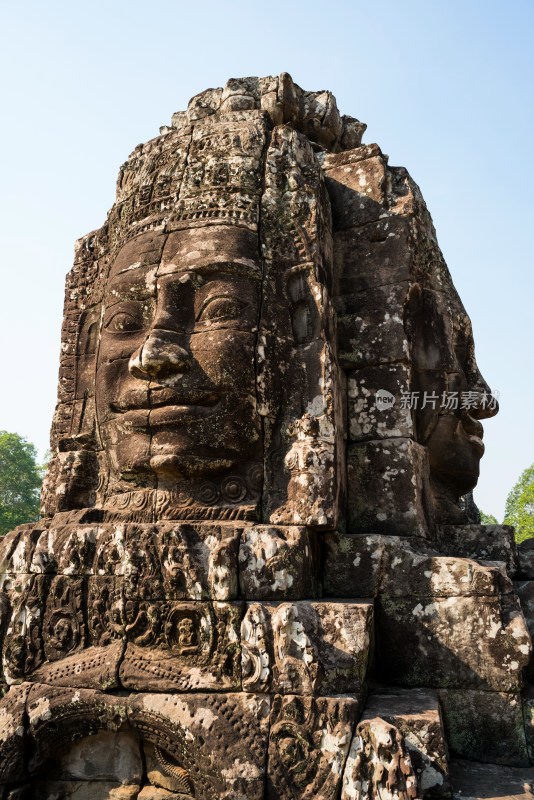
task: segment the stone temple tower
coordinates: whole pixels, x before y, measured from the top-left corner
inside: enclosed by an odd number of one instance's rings
[[[497,404],[476,365],[470,321],[451,279],[420,191],[405,169],[392,167],[377,145],[360,142],[366,125],[340,113],[330,92],[304,92],[284,73],[278,78],[243,78],[199,94],[152,140],[137,147],[119,171],[116,201],[102,227],[79,240],[66,285],[58,396],[51,437],[52,457],[42,496],[42,519],[10,532],[0,543],[0,638],[1,654],[0,797],[4,800],[189,800],[345,800],[525,796],[534,777],[534,736],[530,623],[534,623],[534,551],[517,552],[510,527],[478,525],[476,508],[464,501],[477,482],[484,446],[481,420],[497,413]]]

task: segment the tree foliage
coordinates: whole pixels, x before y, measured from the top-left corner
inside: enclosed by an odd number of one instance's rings
[[[499,525],[498,521],[495,516],[491,514],[487,514],[479,509],[480,512],[481,524],[488,525]]]
[[[506,502],[504,523],[515,526],[515,536],[517,543],[534,536],[534,463],[524,470],[509,494]]]
[[[22,523],[34,521],[39,518],[39,494],[42,481],[42,469],[37,462],[37,454],[34,445],[15,433],[0,431],[0,536]]]

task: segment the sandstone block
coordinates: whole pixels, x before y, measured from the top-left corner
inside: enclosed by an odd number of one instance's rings
[[[26,573],[30,572],[30,566],[35,546],[43,531],[43,526],[39,524],[34,523],[19,526],[12,531],[3,536],[0,543],[0,573]]]
[[[137,800],[175,800],[184,796],[157,786],[144,786],[137,796]]]
[[[438,527],[438,537],[440,548],[450,555],[470,558],[480,561],[501,561],[505,563],[509,574],[514,575],[518,568],[518,558],[513,527],[506,525],[447,525]]]
[[[125,643],[120,640],[111,642],[105,646],[90,646],[72,655],[68,655],[58,660],[43,663],[39,668],[31,673],[31,680],[61,687],[96,689],[104,691],[120,687],[118,675],[119,666],[125,649]]]
[[[249,603],[241,628],[243,687],[247,692],[270,691],[285,694],[359,694],[363,688],[372,644],[373,622],[373,607],[371,603],[302,601],[290,603]]]
[[[18,686],[11,686],[0,700],[0,790],[3,785],[22,780],[26,777],[26,769],[27,757],[26,748],[27,742],[25,717],[26,703],[31,684],[25,683]]]
[[[451,796],[451,787],[449,775],[447,747],[437,693],[428,690],[418,689],[388,689],[378,691],[370,696],[365,707],[362,721],[379,717],[392,725],[401,733],[415,773],[421,796],[425,798],[442,798]]]
[[[402,734],[394,725],[379,717],[361,719],[353,737],[343,775],[343,783],[341,800],[372,800],[376,797],[393,800],[400,797],[412,800],[420,796],[417,778]]]
[[[462,689],[460,690],[440,690],[439,694],[446,734],[451,756],[484,762],[512,766],[528,767],[529,763],[523,721],[521,698],[519,694],[499,692]],[[457,789],[452,775],[453,787]]]
[[[335,219],[336,228],[340,230],[353,226],[359,226],[377,219],[385,212],[386,171],[387,163],[377,146],[374,156],[370,152],[367,158],[350,163],[346,163],[346,155],[343,160],[345,163],[335,163],[335,156],[328,159],[328,167],[326,171],[326,182],[332,204],[332,212]]]
[[[325,596],[336,597],[367,598],[375,597],[380,590],[383,576],[384,553],[387,537],[377,534],[363,535],[334,532],[323,534],[323,561],[324,565],[323,580]]]
[[[40,535],[32,556],[30,571],[38,573],[55,573],[74,576],[88,575],[92,574],[97,541],[102,529],[97,524],[65,524],[57,523],[52,525]]]
[[[412,276],[413,250],[410,245],[410,221],[404,217],[388,214],[375,221],[361,226],[341,230],[334,232],[334,259],[336,270],[339,275],[339,291],[342,296],[354,294],[378,287],[410,280]]]
[[[410,392],[410,370],[408,364],[400,363],[366,367],[348,373],[348,424],[349,441],[355,442],[397,437],[414,438],[415,432],[411,409],[401,406],[401,392]],[[386,400],[392,405],[384,406]]]
[[[518,574],[521,578],[528,579],[534,579],[534,539],[531,538],[524,541],[517,545],[518,561]]]
[[[140,691],[163,691],[180,692],[210,690],[229,691],[239,689],[241,685],[240,626],[244,609],[242,603],[179,602],[125,603],[125,627],[128,644],[119,671],[120,681],[125,688]]]
[[[530,636],[534,639],[534,580],[525,580],[514,583],[515,589],[520,602],[521,607]],[[534,678],[534,665],[531,657],[526,674],[531,683]]]
[[[472,560],[438,555],[425,542],[412,537],[408,538],[376,535],[330,533],[324,535],[324,587],[325,595],[337,597],[374,597],[380,593],[398,597],[415,596],[438,597],[499,595],[512,592],[512,585],[508,578],[496,567],[482,565]]]
[[[265,759],[269,726],[270,700],[266,695],[224,694],[206,694],[185,695],[139,694],[130,699],[130,723],[136,731],[160,750],[162,764],[169,775],[181,780],[183,793],[205,800],[215,797],[231,800],[237,797],[245,797],[249,800],[262,800],[264,796],[265,770]]]
[[[241,596],[246,599],[271,600],[295,599],[320,596],[318,537],[317,533],[309,528],[294,526],[274,526],[260,525],[243,529],[239,552],[239,579]]]
[[[398,438],[349,445],[347,478],[348,490],[348,530],[352,533],[382,533],[390,535],[427,536],[427,522],[425,511],[428,471],[426,449],[409,439]]]
[[[237,565],[239,541],[242,526],[229,523],[179,523],[161,522],[156,525],[142,524],[109,524],[99,529],[93,570],[93,574],[122,576],[124,580],[124,593],[126,598],[136,600],[211,599],[222,600],[237,598]]]
[[[127,725],[128,698],[110,695],[91,689],[62,688],[44,684],[33,683],[28,695],[27,708],[29,731],[32,742],[32,757],[29,764],[30,771],[39,775],[49,759],[56,758],[58,754],[67,753],[75,742],[103,731],[122,731]]]
[[[528,662],[532,645],[517,598],[513,595],[498,597],[459,597],[433,598],[423,597],[399,598],[381,595],[377,602],[377,667],[383,679],[400,685],[480,689],[507,692],[519,691],[522,684],[522,671]]]
[[[347,295],[339,299],[337,330],[338,334],[338,355],[341,366],[347,370],[408,360],[410,356],[408,341],[403,323],[404,305],[411,285],[407,282],[401,282]]]
[[[269,738],[267,787],[265,797],[269,800],[327,800],[338,795],[340,789],[343,769],[360,706],[358,699],[345,696],[332,698],[324,697],[283,696],[277,695],[273,700]]]
[[[455,760],[451,762],[451,775],[454,787],[454,800],[534,800],[534,791],[530,788],[534,783],[534,769],[522,767],[518,768],[506,767],[495,764],[482,764],[471,761]]]
[[[41,665],[44,659],[42,634],[43,624],[43,612],[48,587],[50,583],[50,576],[19,574],[19,575],[1,575],[2,588],[4,592],[2,614],[8,622],[4,630],[2,650],[2,664],[3,678],[8,684],[19,683]]]

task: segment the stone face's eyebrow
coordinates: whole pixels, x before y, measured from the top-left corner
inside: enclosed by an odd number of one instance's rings
[[[133,266],[111,276],[108,280],[105,291],[105,296],[107,304],[115,298],[128,297],[134,299],[142,299],[148,297],[154,296],[156,292],[156,281],[157,265],[150,268],[141,265]]]
[[[233,275],[249,277],[260,279],[262,275],[262,269],[259,262],[248,258],[234,258],[230,259],[223,255],[219,257],[213,255],[208,258],[204,257],[196,262],[192,260],[186,264],[180,264],[172,262],[161,264],[158,270],[158,277],[164,275],[176,273],[187,273],[191,272],[208,275],[224,273]]]

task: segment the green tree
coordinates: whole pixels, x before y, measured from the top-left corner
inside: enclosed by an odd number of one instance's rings
[[[39,495],[43,474],[43,470],[38,464],[36,459],[37,455],[34,445],[15,433],[0,431],[0,536],[22,523],[34,521],[39,518]]]
[[[495,516],[491,514],[487,514],[479,509],[481,521],[481,524],[488,525],[499,525],[498,521]]]
[[[534,536],[534,463],[524,470],[509,494],[506,502],[504,523],[515,526],[515,536],[517,543]]]

